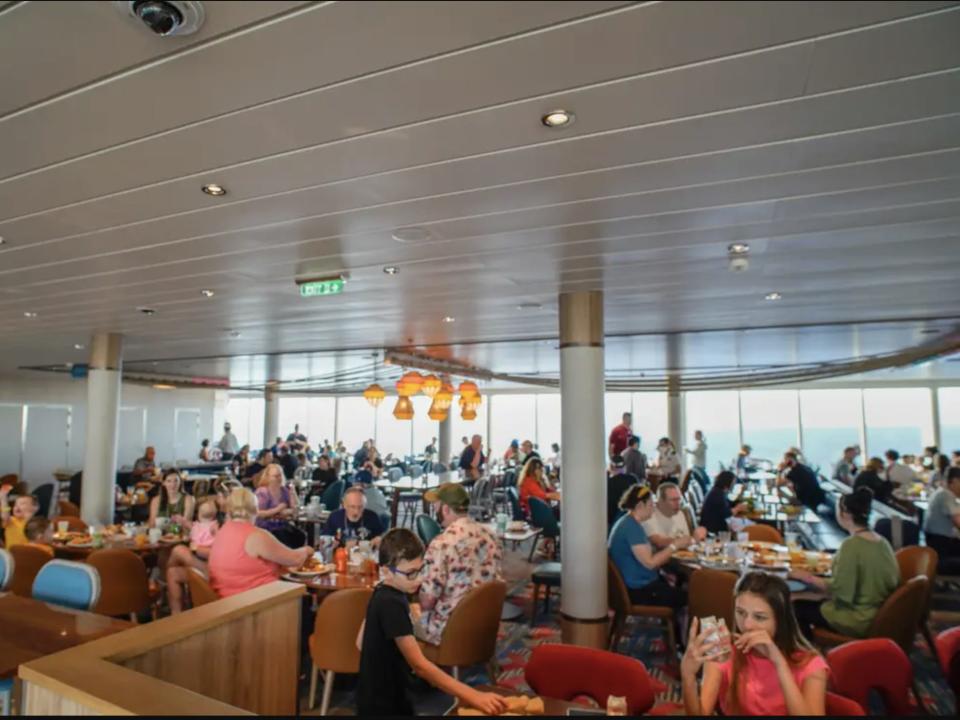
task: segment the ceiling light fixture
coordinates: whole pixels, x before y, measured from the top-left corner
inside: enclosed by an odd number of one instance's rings
[[[152,385],[153,388],[159,390],[173,390],[177,387],[169,384],[157,383]]]
[[[212,290],[207,289],[203,289],[202,288],[201,293],[204,297],[209,298],[213,297],[216,293]]]
[[[390,275],[395,275],[399,273],[399,268],[395,266],[387,266],[383,268],[383,273]]]
[[[740,242],[729,244],[728,248],[728,252],[733,255],[745,255],[749,253],[750,248],[749,244]]]
[[[778,292],[771,292],[765,295],[765,300],[770,301],[778,301],[782,299],[782,295]]]
[[[85,349],[85,346],[82,344],[77,343],[73,346],[75,350],[81,350]]]
[[[22,314],[27,318],[35,318],[39,315],[36,312],[26,311]]]
[[[521,303],[517,305],[517,310],[534,310],[541,309],[542,305],[539,303],[527,302],[529,303]]]
[[[541,121],[543,125],[549,128],[560,128],[565,127],[573,123],[575,119],[575,115],[571,112],[561,109],[557,109],[549,112],[542,116]]]
[[[444,316],[443,318],[443,322],[447,323],[451,323],[455,322],[455,317],[451,316]]]
[[[220,197],[218,196],[223,196],[227,193],[226,189],[222,186],[214,183],[210,183],[202,186],[202,192],[211,196]]]
[[[406,227],[397,229],[392,232],[392,238],[397,242],[410,244],[427,241],[431,239],[431,234],[429,230],[421,227]]]
[[[229,335],[230,335],[231,338],[239,338],[242,334],[238,331],[230,331]]]

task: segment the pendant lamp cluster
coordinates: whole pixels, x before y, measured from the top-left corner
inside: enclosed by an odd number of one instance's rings
[[[430,419],[441,422],[447,419],[449,410],[453,403],[455,391],[453,385],[433,375],[423,376],[415,371],[408,371],[396,383],[398,400],[393,412],[394,417],[400,420],[411,420],[415,414],[411,398],[421,392],[426,396],[433,399],[427,414]],[[468,421],[476,419],[476,412],[482,401],[477,385],[471,381],[464,381],[459,386],[461,418]],[[364,390],[363,396],[371,406],[378,407],[387,394],[380,385],[373,383]]]

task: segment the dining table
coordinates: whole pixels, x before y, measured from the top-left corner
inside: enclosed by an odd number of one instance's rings
[[[281,576],[282,580],[301,584],[321,598],[333,592],[350,589],[372,589],[379,580],[379,575],[349,570],[345,573],[329,572],[320,575],[308,576],[298,575],[287,573]]]
[[[540,696],[544,706],[543,717],[550,717],[565,716],[570,709],[588,710],[590,706],[579,703],[544,696]],[[506,697],[514,697],[523,696],[531,699],[539,696],[528,693],[520,692],[515,690],[493,685],[486,684],[475,686],[476,691],[494,693]],[[456,701],[444,715],[451,716],[458,716],[461,703]],[[605,711],[595,714],[606,715]]]
[[[132,622],[72,609],[8,593],[0,593],[0,627],[4,628],[0,636],[0,678],[15,677],[19,665],[133,627]]]
[[[52,544],[55,558],[82,561],[93,552],[100,549],[120,549],[129,550],[139,555],[145,559],[149,556],[159,555],[164,552],[169,552],[173,546],[186,543],[186,539],[182,538],[175,541],[161,541],[157,543],[148,542],[139,544],[132,538],[125,536],[105,538],[101,547],[96,547],[92,544],[72,545],[66,542],[54,539]]]

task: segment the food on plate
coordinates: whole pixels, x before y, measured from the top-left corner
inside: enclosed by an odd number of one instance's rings
[[[786,564],[777,557],[765,554],[757,554],[753,560],[753,564],[757,566],[770,567],[777,567]]]
[[[75,536],[70,538],[67,542],[68,545],[76,546],[87,545],[92,544],[92,536],[85,534],[79,534]]]
[[[673,554],[673,558],[680,560],[692,560],[696,559],[697,555],[693,552],[688,550],[678,550]]]
[[[297,570],[299,572],[322,572],[326,565],[314,555],[310,555],[305,561]]]
[[[166,543],[175,543],[180,541],[181,537],[176,534],[168,533],[161,536],[160,541]]]
[[[536,697],[529,699],[526,710],[528,714],[542,715],[545,711],[543,698],[539,697]]]

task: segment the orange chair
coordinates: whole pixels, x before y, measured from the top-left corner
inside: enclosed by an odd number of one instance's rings
[[[914,577],[925,576],[928,580],[928,590],[925,598],[923,614],[920,623],[920,629],[931,650],[936,653],[933,639],[929,629],[928,620],[934,586],[936,581],[937,569],[939,559],[936,551],[929,547],[917,546],[910,546],[897,550],[895,554],[899,568],[901,585]]]
[[[48,562],[54,559],[53,554],[39,547],[29,545],[19,544],[9,548],[14,564],[13,578],[8,589],[13,593],[23,597],[32,598],[32,591],[34,580],[40,569]]]
[[[206,604],[218,601],[220,598],[204,576],[196,569],[191,568],[191,571],[187,573],[188,577],[188,585],[192,607],[196,608]]]
[[[68,531],[73,532],[86,532],[88,529],[88,525],[77,516],[65,515],[59,515],[50,521],[55,530],[58,522],[68,522]]]
[[[506,584],[501,581],[493,581],[473,588],[462,597],[452,612],[443,631],[439,646],[421,642],[421,647],[426,657],[437,665],[453,667],[453,677],[459,679],[459,668],[483,663],[489,664],[495,656],[497,633],[499,628],[501,612],[506,595]],[[492,672],[491,677],[497,676]]]
[[[676,652],[676,640],[674,626],[674,612],[672,608],[658,606],[636,605],[630,600],[629,592],[621,574],[615,563],[608,556],[608,602],[615,615],[611,625],[609,639],[609,649],[615,652],[622,636],[628,616],[638,616],[658,619],[664,624],[667,637],[667,655],[675,660]]]
[[[97,569],[101,583],[101,594],[93,612],[111,616],[129,616],[132,622],[138,622],[138,614],[152,605],[152,615],[155,620],[158,612],[153,602],[158,596],[151,597],[146,566],[140,556],[129,550],[119,549],[103,549],[95,551],[88,556],[87,563]]]
[[[309,697],[309,709],[313,708],[315,703],[319,670],[324,670],[324,686],[320,715],[326,715],[328,711],[336,672],[355,674],[359,672],[360,654],[356,644],[359,631],[365,617],[372,590],[363,588],[338,591],[329,595],[317,608],[314,633],[307,639],[312,662],[312,668]]]
[[[61,519],[64,519],[68,517],[75,517],[79,518],[80,514],[80,508],[75,504],[67,500],[58,500],[58,514]]]
[[[924,576],[918,576],[907,581],[891,594],[880,608],[871,625],[866,637],[871,638],[886,637],[897,643],[903,651],[909,655],[922,615],[928,591],[928,579]],[[844,644],[858,639],[823,628],[814,628],[814,639],[819,645],[828,647]]]
[[[735,607],[734,592],[738,574],[706,568],[696,569],[690,578],[688,591],[689,605],[689,619],[713,616],[718,619],[723,618],[728,629],[733,632],[735,628]]]
[[[744,528],[750,542],[768,542],[782,545],[784,541],[780,532],[771,526],[757,523]]]

